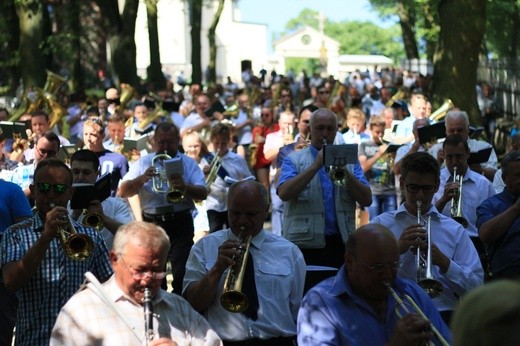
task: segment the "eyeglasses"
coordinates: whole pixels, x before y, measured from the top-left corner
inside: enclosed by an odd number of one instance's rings
[[[365,262],[360,258],[356,256],[356,259],[360,261],[364,266],[373,271],[377,273],[381,273],[388,269],[395,270],[396,270],[400,267],[401,263],[402,262],[398,261],[386,264],[380,264],[370,265]]]
[[[325,94],[330,94],[330,91],[326,90],[323,90],[318,92],[320,95]]]
[[[41,148],[36,147],[36,149],[39,153],[42,156],[53,157],[57,155],[57,151],[44,149],[39,149]]]
[[[261,113],[262,118],[263,117],[266,117],[272,115],[269,113]]]
[[[168,274],[165,272],[158,272],[146,270],[147,271],[138,271],[128,266],[124,260],[122,254],[119,254],[119,257],[126,268],[131,275],[134,280],[142,280],[149,276],[150,278],[155,279],[161,280],[165,278]]]
[[[407,184],[405,185],[407,192],[412,193],[418,193],[420,189],[421,190],[425,193],[427,194],[430,193],[435,192],[436,186],[434,185],[419,185],[411,184]]]
[[[50,191],[51,189],[52,188],[56,194],[62,194],[66,192],[68,188],[68,184],[56,184],[40,183],[36,183],[36,187],[38,191],[42,193],[46,193]]]

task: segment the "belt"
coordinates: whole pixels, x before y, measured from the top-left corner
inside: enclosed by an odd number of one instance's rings
[[[142,212],[143,219],[146,221],[152,221],[150,222],[159,221],[165,222],[168,221],[172,221],[175,217],[175,215],[187,214],[191,213],[190,209],[178,210],[172,208],[156,207],[151,208],[144,208]]]

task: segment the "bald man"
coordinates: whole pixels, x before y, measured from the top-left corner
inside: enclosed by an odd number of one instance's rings
[[[363,344],[380,345],[414,345],[436,339],[430,325],[433,325],[448,343],[451,338],[451,334],[431,300],[415,282],[398,278],[397,273],[400,264],[398,243],[391,231],[382,225],[368,224],[355,231],[349,238],[346,244],[343,265],[336,276],[323,281],[309,291],[304,297],[298,315],[298,345],[359,345]],[[426,320],[414,313],[408,313],[398,306],[394,297],[389,291],[390,286],[400,296],[405,294],[411,297],[421,309],[428,319]]]

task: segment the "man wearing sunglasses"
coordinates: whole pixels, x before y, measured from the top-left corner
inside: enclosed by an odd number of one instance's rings
[[[417,266],[417,246],[421,249],[421,258],[426,259],[428,255],[427,228],[431,230],[430,246],[431,264],[430,268],[432,278],[441,284],[442,290],[438,296],[433,299],[435,305],[448,325],[453,311],[459,298],[472,289],[483,284],[483,270],[478,254],[465,229],[458,223],[452,219],[440,213],[432,203],[433,196],[438,191],[440,183],[440,168],[436,158],[425,152],[417,152],[408,155],[402,159],[400,184],[403,189],[405,201],[396,211],[383,213],[373,219],[370,223],[381,224],[389,228],[398,240],[401,265],[398,272],[400,277],[414,280],[418,279],[418,273],[422,272],[423,265]],[[426,275],[419,275],[424,279]],[[425,261],[420,260],[426,265]]]
[[[34,161],[26,165],[20,166],[15,169],[12,176],[11,181],[19,185],[23,189],[26,196],[30,198],[31,192],[29,186],[33,181],[34,170],[38,163],[47,158],[56,157],[60,147],[60,141],[58,136],[53,131],[47,131],[37,138],[36,141],[34,151]]]
[[[6,230],[0,244],[0,264],[5,285],[8,290],[16,293],[20,301],[16,326],[16,345],[47,345],[57,315],[60,309],[82,284],[84,273],[91,270],[102,282],[112,274],[106,246],[102,238],[94,229],[85,227],[71,220],[68,216],[66,206],[73,192],[72,186],[72,172],[61,160],[50,158],[39,163],[35,170],[34,181],[30,188],[35,200],[37,211],[33,217]],[[66,235],[59,230],[71,229],[91,239],[92,243],[90,254],[83,260],[75,260],[67,255],[60,238]]]

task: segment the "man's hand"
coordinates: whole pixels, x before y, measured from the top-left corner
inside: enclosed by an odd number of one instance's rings
[[[417,251],[418,246],[422,249],[427,245],[426,240],[427,235],[423,224],[414,224],[407,227],[403,232],[400,237],[398,241],[400,252],[400,254],[404,254],[408,250],[414,253]]]
[[[433,334],[431,330],[431,326],[429,321],[425,320],[416,314],[409,314],[397,321],[391,339],[387,345],[399,345],[403,346],[408,345],[420,345],[427,344],[427,342],[433,338]]]

